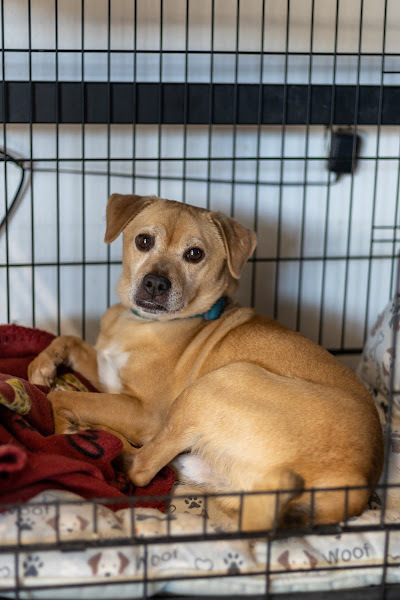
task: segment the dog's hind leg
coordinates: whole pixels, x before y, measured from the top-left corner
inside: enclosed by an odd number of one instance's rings
[[[303,478],[292,470],[283,466],[278,466],[269,470],[261,481],[249,489],[244,490],[240,493],[224,494],[216,496],[215,500],[221,511],[228,515],[239,531],[274,531],[286,524],[288,508],[292,500],[300,496],[304,485]]]
[[[289,503],[300,495],[304,486],[304,481],[302,477],[292,470],[283,466],[277,466],[267,472],[259,484],[255,484],[250,491],[246,491],[242,496],[239,509],[239,520],[238,525],[242,531],[253,531],[257,530],[270,531],[282,526]]]
[[[147,485],[156,474],[166,465],[172,461],[175,457],[189,449],[195,444],[196,437],[193,431],[190,427],[186,428],[184,424],[182,431],[175,427],[173,423],[175,419],[174,410],[167,417],[156,436],[142,447],[124,455],[125,470],[134,484],[140,487]]]
[[[198,399],[198,395],[201,391],[201,385],[197,382],[181,393],[172,406],[161,424],[155,436],[141,448],[125,456],[126,472],[134,484],[141,487],[147,485],[158,472],[180,454],[192,449],[200,436],[198,422],[198,414],[195,409]]]
[[[200,459],[210,466],[210,474],[197,481],[205,491],[221,492],[221,508],[228,513],[239,509],[240,497],[235,492],[245,491],[240,512],[242,529],[248,531],[259,530],[270,530],[281,524],[289,503],[299,495],[304,485],[302,477],[285,465],[271,466],[261,475],[246,457],[243,462],[237,448],[239,430],[231,426],[228,441],[221,442],[219,432],[222,422],[226,423],[234,405],[224,402],[221,394],[220,375],[215,370],[195,382],[180,395],[170,409],[155,436],[141,448],[126,456],[125,465],[128,476],[137,486],[146,486],[156,473],[180,454],[189,450],[199,454]],[[207,393],[220,398],[220,402],[214,405],[214,410],[211,414],[204,400]],[[252,491],[266,491],[269,493],[251,494]],[[218,433],[214,437],[209,435],[211,429]],[[204,423],[206,423],[208,432],[204,434]],[[241,468],[234,467],[238,460]],[[216,482],[222,480],[220,487]]]
[[[255,484],[252,488],[239,495],[234,493],[226,495],[227,489],[221,488],[222,496],[215,499],[225,513],[230,513],[235,521],[234,512],[238,515],[237,521],[242,531],[253,531],[257,530],[270,531],[282,525],[289,503],[300,495],[304,484],[302,477],[290,469],[283,467],[275,467],[268,472],[259,484]],[[179,454],[196,443],[196,436],[187,427],[178,432],[171,426],[171,413],[160,432],[151,441],[141,448],[128,454],[124,453],[125,469],[128,475],[137,486],[146,486],[160,469],[171,461]],[[202,489],[215,492],[214,485],[207,485],[207,482],[202,482]]]
[[[296,515],[301,517],[301,525],[326,525],[336,523],[358,515],[364,510],[372,491],[365,477],[355,472],[352,476],[327,478],[312,483],[313,492],[306,492],[292,502],[288,512],[289,526],[291,518],[296,520]]]

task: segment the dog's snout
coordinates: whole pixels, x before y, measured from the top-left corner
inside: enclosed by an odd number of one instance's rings
[[[141,279],[140,284],[137,288],[133,301],[136,306],[146,310],[146,312],[154,312],[167,311],[169,307],[170,297],[170,293],[172,286],[171,281],[166,277],[156,272],[150,272]]]
[[[170,280],[163,276],[151,273],[144,277],[143,281],[143,285],[146,291],[152,299],[166,293],[171,288],[171,284]]]

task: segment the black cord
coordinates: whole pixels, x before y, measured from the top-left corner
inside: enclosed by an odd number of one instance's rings
[[[6,208],[6,212],[4,217],[0,223],[0,233],[1,233],[18,201],[25,181],[26,169],[23,164],[24,161],[13,156],[7,152],[4,151],[4,149],[0,149],[0,155],[2,155],[2,160],[5,162],[11,162],[17,166],[21,171],[20,180],[17,188],[10,205]]]
[[[4,162],[10,161],[17,166],[21,171],[21,175],[19,183],[10,205],[7,208],[6,213],[0,224],[0,233],[1,233],[13,210],[16,206],[18,201],[24,184],[27,171],[36,172],[40,172],[55,173],[57,169],[36,167],[33,165],[33,161],[21,158],[17,158],[0,148],[0,153]],[[72,169],[59,169],[58,172],[68,174],[82,174],[82,170]],[[121,173],[110,173],[111,176],[126,177],[132,178],[133,174]],[[85,174],[94,175],[100,175],[104,177],[105,173],[97,171],[85,171]],[[261,181],[261,185],[274,186],[280,185],[280,182],[267,182]],[[295,182],[286,182],[281,185],[292,186],[303,185],[303,183]],[[139,179],[153,179],[155,176],[135,175]],[[326,185],[326,182],[314,182],[312,181],[307,184],[312,186],[319,185]],[[335,179],[330,184],[334,184],[338,182],[339,176],[338,174]],[[200,181],[205,181],[207,180],[193,178],[193,180]],[[174,181],[179,178],[173,177]],[[26,163],[30,164],[27,167]]]
[[[106,176],[126,178],[131,178],[136,177],[137,179],[150,180],[154,180],[155,175],[144,175],[129,173],[115,172],[111,171],[110,173],[85,169],[85,175]],[[75,174],[82,175],[82,170],[77,169],[61,168],[57,169],[48,167],[26,166],[25,164],[25,169],[34,172],[50,173],[71,174]],[[300,187],[304,186],[304,181],[292,181],[280,183],[279,181],[270,181],[260,180],[258,185],[267,186]],[[209,179],[205,178],[186,177],[187,181],[203,183],[207,183]],[[308,181],[307,186],[326,186],[328,181]],[[182,178],[178,176],[166,176],[161,179],[176,181],[181,181]],[[210,179],[211,183],[230,183],[230,180],[214,179]],[[331,185],[337,184],[340,174],[336,174],[335,178],[331,180]],[[34,162],[24,158],[20,163],[30,163],[30,166]],[[248,180],[239,182],[247,185],[252,182]],[[137,159],[139,163],[141,159]]]

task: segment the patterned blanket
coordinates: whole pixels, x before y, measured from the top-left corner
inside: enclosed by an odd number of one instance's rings
[[[34,357],[50,343],[54,336],[44,332],[12,325],[0,326],[0,503],[25,501],[47,489],[62,489],[71,491],[85,498],[121,498],[134,495],[147,496],[165,495],[170,493],[174,480],[173,471],[165,467],[146,488],[136,488],[123,472],[119,471],[113,460],[120,454],[122,443],[117,437],[106,431],[92,429],[68,435],[55,435],[51,408],[46,396],[50,389],[31,384],[26,381],[28,365]],[[54,384],[59,389],[78,389],[82,391],[97,391],[79,374],[63,370]],[[141,504],[163,510],[164,504],[159,499]],[[118,504],[114,509],[120,509],[124,505]]]

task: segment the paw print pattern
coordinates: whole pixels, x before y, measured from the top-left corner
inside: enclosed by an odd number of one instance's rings
[[[187,497],[185,500],[185,504],[188,506],[189,510],[194,509],[202,508],[203,501],[202,499],[195,496],[191,497]]]
[[[237,553],[236,554],[228,553],[226,557],[224,558],[224,562],[227,566],[227,573],[231,575],[239,574],[241,572],[240,570],[240,566],[242,566],[243,562]]]
[[[380,498],[376,492],[373,492],[369,499],[368,504],[368,508],[372,510],[380,510],[381,508],[382,503]]]
[[[29,554],[26,559],[23,563],[24,577],[31,576],[35,577],[39,575],[39,569],[43,567],[43,563],[41,561],[39,556],[35,556]]]
[[[19,529],[21,531],[32,531],[36,521],[31,521],[33,520],[28,517],[21,517],[21,518],[17,520],[15,524]]]
[[[176,505],[172,504],[169,504],[165,510],[166,514],[171,514],[175,512],[176,510]]]

